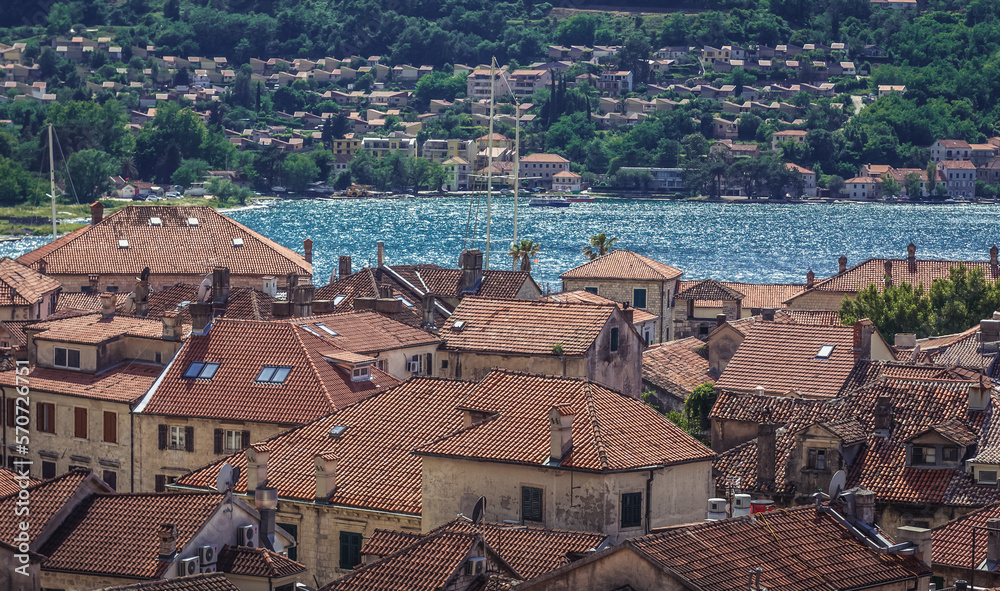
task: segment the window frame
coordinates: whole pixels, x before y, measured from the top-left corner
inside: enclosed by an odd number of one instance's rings
[[[618,327],[612,327],[610,331],[609,338],[609,350],[613,353],[619,351],[620,347],[620,333]]]
[[[353,570],[358,566],[362,564],[361,549],[363,542],[363,534],[355,532],[341,530],[339,537],[339,568],[346,570]],[[356,560],[351,565],[352,559]]]
[[[80,368],[81,356],[81,350],[64,347],[55,346],[53,352],[53,367],[64,369],[79,370]],[[72,354],[75,354],[76,358],[76,366],[70,364]],[[61,364],[59,362],[60,351],[62,352],[63,360]]]
[[[168,434],[167,449],[177,451],[186,451],[186,426],[182,425],[168,425]]]
[[[283,385],[287,380],[290,373],[293,368],[288,366],[264,365],[255,380],[256,384]],[[280,373],[281,379],[277,379]]]
[[[243,449],[243,430],[237,430],[223,429],[223,453],[234,453]],[[231,446],[231,438],[234,445]]]
[[[648,297],[647,288],[633,288],[633,300],[632,307],[635,308],[645,309],[648,303],[647,299]],[[642,297],[642,303],[640,306],[638,295],[641,291]]]
[[[622,529],[634,528],[638,528],[642,526],[642,492],[621,493],[620,504],[620,525]]]
[[[36,406],[37,419],[36,420],[36,431],[43,433],[55,434],[56,430],[55,404],[46,402],[38,402]]]
[[[521,485],[521,512],[522,522],[529,521],[540,523],[544,523],[544,489],[540,487]]]
[[[222,365],[218,362],[196,361],[191,361],[182,375],[182,379],[203,380],[211,380]]]
[[[110,411],[103,411],[103,423],[102,442],[117,444],[118,440],[117,434],[118,420],[117,413]],[[111,429],[109,429],[109,425],[111,425]],[[110,432],[110,439],[109,436],[109,430]]]

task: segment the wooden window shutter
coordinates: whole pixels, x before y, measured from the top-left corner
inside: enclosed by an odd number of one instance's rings
[[[164,475],[155,475],[155,492],[164,492],[165,488],[166,480]]]
[[[222,429],[214,429],[214,454],[222,454],[224,450],[223,441],[224,433]]]
[[[242,443],[242,447],[245,448],[249,447],[251,445],[250,434],[250,430],[243,430],[241,434]]]
[[[168,445],[168,426],[164,424],[160,424],[158,427],[158,450],[165,450]]]
[[[15,398],[8,398],[6,402],[6,426],[12,428],[16,426],[16,406]]]
[[[117,414],[109,411],[104,411],[104,441],[110,443],[117,443]]]
[[[192,426],[187,426],[189,427],[185,427],[185,448],[187,452],[193,452],[194,450],[193,434],[194,430]]]
[[[87,422],[87,409],[82,407],[74,407],[74,437],[79,438],[86,439],[88,435]]]

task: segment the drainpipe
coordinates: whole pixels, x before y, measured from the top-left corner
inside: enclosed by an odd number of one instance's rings
[[[646,500],[645,533],[649,534],[651,530],[651,526],[650,522],[651,516],[651,487],[654,476],[654,471],[650,469],[646,485]]]
[[[6,424],[9,419],[5,416],[4,428],[2,438],[3,447],[2,456],[3,466],[9,466],[8,457],[7,458],[8,451],[6,434],[7,434]],[[3,412],[5,415],[7,411],[6,398],[6,387],[0,385],[0,399],[2,399],[3,408]],[[14,424],[16,425],[16,420]]]
[[[135,429],[134,420],[135,414],[130,410],[129,414],[130,418],[130,456],[129,460],[130,464],[130,492],[135,493],[135,488],[134,483],[136,470],[134,457],[135,447]]]
[[[661,312],[660,316],[661,328],[661,334],[660,343],[668,341],[665,334],[667,329],[667,325],[665,319],[665,311],[667,303],[666,300],[665,282],[661,280]]]

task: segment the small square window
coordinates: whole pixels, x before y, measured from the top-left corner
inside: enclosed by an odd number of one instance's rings
[[[816,357],[820,359],[826,359],[830,358],[835,347],[834,345],[822,345]]]
[[[151,217],[149,220],[151,226],[162,226],[162,219],[159,217]]]
[[[118,247],[124,249],[129,248],[129,243],[127,239],[119,239],[118,242]]]
[[[243,238],[232,238],[232,243],[234,247],[239,247],[244,245],[244,241]]]
[[[346,297],[347,296],[343,294],[339,294],[334,298],[333,303],[333,305],[336,306],[340,305],[340,304]]]
[[[190,226],[195,227],[199,225],[199,221],[198,218],[194,217],[189,217],[188,219],[187,217],[187,222],[188,226]]]

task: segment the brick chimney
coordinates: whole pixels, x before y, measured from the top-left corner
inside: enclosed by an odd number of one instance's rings
[[[987,564],[989,570],[993,570],[1000,561],[1000,519],[994,518],[986,521],[987,535]]]
[[[421,300],[421,319],[422,317],[421,328],[428,330],[433,330],[435,327],[434,313],[435,315],[435,297],[431,294],[425,294]]]
[[[327,502],[330,496],[335,492],[337,485],[337,474],[339,461],[339,457],[333,452],[315,454],[314,461],[316,485],[315,499],[320,502]]]
[[[385,252],[385,246],[384,242],[377,242],[377,266],[381,268],[384,264]]]
[[[815,281],[815,273],[810,269],[806,275],[806,288],[810,290],[813,286]]]
[[[212,303],[224,307],[228,300],[230,293],[230,272],[228,268],[224,267],[215,267],[212,273]]]
[[[114,318],[116,306],[116,295],[113,293],[102,293],[100,296],[102,315],[103,319],[109,320]]]
[[[158,559],[166,561],[172,560],[175,557],[177,548],[177,525],[170,523],[165,523],[160,525],[158,530],[159,546]]]
[[[886,260],[884,264],[884,270],[885,274],[884,278],[884,282],[886,286],[892,285],[892,260]]]
[[[629,326],[634,323],[634,308],[631,307],[628,302],[624,302],[621,310],[625,320]]]
[[[192,302],[188,307],[192,322],[192,335],[203,335],[207,334],[210,328],[212,319],[212,304],[208,303],[196,303]]]
[[[343,255],[339,257],[338,272],[339,279],[343,279],[348,276],[352,274],[352,260],[351,256],[347,255]]]
[[[757,470],[757,486],[764,489],[773,490],[775,485],[776,461],[776,426],[768,417],[765,421],[758,424],[757,449],[758,453]]]
[[[907,247],[907,261],[916,261],[916,248],[915,244],[911,242]]]
[[[267,480],[267,463],[269,458],[270,450],[266,444],[261,443],[249,446],[244,453],[247,464],[247,490],[250,491],[266,486]]]
[[[104,206],[100,201],[96,201],[90,205],[91,213],[91,225],[95,225],[99,223],[103,220]]]
[[[838,274],[846,272],[847,268],[848,259],[845,255],[841,255],[838,260]]]
[[[99,285],[99,274],[89,274],[88,277],[88,282],[91,295],[92,294],[99,293],[98,289]]]
[[[148,313],[148,297],[150,292],[148,280],[138,279],[133,292],[134,298],[135,310],[134,312],[137,317],[145,317]]]
[[[853,351],[855,361],[871,361],[871,343],[872,335],[875,329],[873,323],[868,319],[863,319],[856,322],[853,327]]]
[[[874,410],[873,430],[879,435],[886,438],[891,432],[893,419],[892,414],[892,401],[890,397],[886,396],[878,396]]]
[[[310,283],[298,285],[291,292],[291,299],[293,306],[293,317],[308,317],[313,315],[312,306],[315,293],[315,286]]]
[[[291,301],[283,300],[272,301],[272,316],[277,319],[284,318],[288,318],[292,316],[293,304]]]
[[[572,448],[572,427],[575,416],[575,412],[569,404],[560,404],[552,406],[549,413],[550,427],[550,461],[558,465],[570,452]]]
[[[313,256],[313,242],[310,238],[306,238],[303,242],[304,253],[304,257],[307,262],[311,264]]]
[[[474,293],[483,279],[483,253],[475,248],[469,250],[463,250],[459,257],[459,266],[462,272],[460,288],[460,293]]]
[[[727,316],[724,314],[718,314],[716,317],[717,327],[720,327],[726,324],[727,320]]]
[[[163,313],[162,322],[162,339],[169,341],[176,341],[180,339],[180,313],[175,311],[167,311]]]

